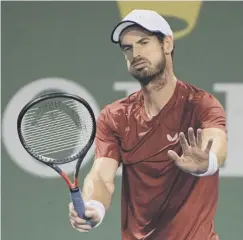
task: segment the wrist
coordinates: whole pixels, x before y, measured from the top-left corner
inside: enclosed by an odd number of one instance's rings
[[[96,200],[90,200],[84,203],[87,204],[85,205],[95,208],[100,218],[100,221],[98,223],[97,222],[93,228],[95,228],[99,226],[102,222],[105,216],[106,211],[104,205],[100,202]]]
[[[218,160],[216,154],[212,152],[209,152],[209,162],[207,171],[203,173],[198,174],[194,173],[191,173],[192,175],[201,177],[204,176],[209,176],[213,175],[217,172],[219,168],[218,164]]]

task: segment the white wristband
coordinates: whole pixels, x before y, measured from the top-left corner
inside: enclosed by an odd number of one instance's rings
[[[218,168],[218,162],[216,154],[212,152],[210,152],[209,155],[209,162],[208,169],[205,173],[199,174],[191,173],[192,175],[201,177],[202,176],[209,176],[213,175],[217,172]]]
[[[105,214],[105,209],[104,205],[100,202],[95,200],[91,200],[86,202],[85,203],[86,206],[90,206],[94,207],[97,211],[100,217],[100,221],[92,228],[94,228],[98,227],[102,222],[104,218]]]

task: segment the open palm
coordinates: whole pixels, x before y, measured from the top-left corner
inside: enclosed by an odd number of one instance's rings
[[[209,153],[213,143],[212,139],[209,140],[205,149],[202,149],[202,130],[200,129],[197,130],[197,136],[195,137],[193,128],[189,128],[188,131],[188,136],[189,144],[186,138],[184,133],[180,133],[179,136],[180,142],[182,149],[183,153],[181,157],[175,152],[171,150],[168,151],[168,156],[169,154],[170,159],[174,160],[175,164],[184,171],[186,172],[193,173],[197,174],[206,172],[208,168],[209,162]]]

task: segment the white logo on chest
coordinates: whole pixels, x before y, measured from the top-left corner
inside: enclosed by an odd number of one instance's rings
[[[167,134],[167,137],[168,141],[173,142],[177,140],[178,138],[178,133],[176,133],[173,138],[171,135]]]

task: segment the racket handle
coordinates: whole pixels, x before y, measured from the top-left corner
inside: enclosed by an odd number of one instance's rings
[[[87,220],[87,224],[91,226],[91,221],[86,218],[85,215],[85,207],[84,202],[81,196],[81,194],[79,188],[77,188],[69,190],[71,191],[71,196],[74,208],[80,218]]]

